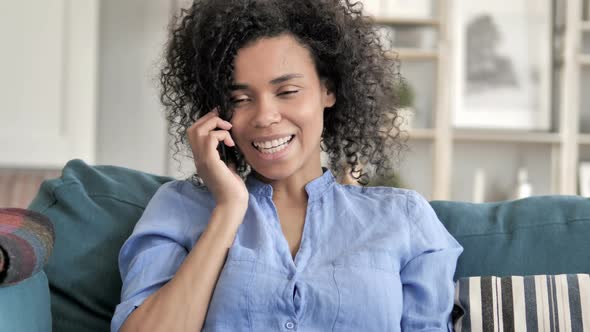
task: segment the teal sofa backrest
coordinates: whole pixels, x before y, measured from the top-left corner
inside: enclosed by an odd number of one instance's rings
[[[79,160],[72,160],[64,167],[62,177],[44,182],[37,196],[28,208],[47,215],[54,224],[56,240],[53,253],[45,271],[49,280],[54,332],[81,332],[108,331],[111,317],[119,300],[121,284],[117,261],[119,249],[132,230],[147,204],[159,186],[172,179],[115,166],[90,166]],[[548,196],[517,201],[483,204],[438,201],[431,203],[440,219],[465,249],[459,260],[455,278],[476,275],[499,275],[590,272],[590,203],[584,198]]]
[[[455,279],[470,276],[496,276],[577,273],[590,273],[590,200],[577,196],[539,196],[512,201],[478,204],[447,201],[433,201],[431,204],[440,220],[465,249],[458,261]]]

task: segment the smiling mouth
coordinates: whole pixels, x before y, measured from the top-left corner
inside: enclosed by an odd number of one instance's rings
[[[284,150],[293,139],[296,135],[291,135],[283,138],[270,141],[262,142],[252,142],[252,146],[262,153],[266,154],[270,154],[278,152]]]

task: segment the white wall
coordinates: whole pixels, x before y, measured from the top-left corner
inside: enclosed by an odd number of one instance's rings
[[[183,172],[179,171],[175,162],[170,161],[166,123],[159,99],[158,76],[161,57],[164,51],[169,19],[179,0],[52,0],[33,0],[25,2],[0,1],[0,38],[7,47],[0,54],[0,100],[0,167],[27,168],[61,168],[69,159],[80,158],[91,164],[117,165],[157,174],[180,176],[189,174],[194,167],[191,159],[183,162]],[[29,29],[17,29],[22,21],[35,17]]]
[[[96,164],[112,164],[158,174],[168,174],[167,140],[166,125],[158,97],[159,91],[157,87],[158,61],[162,53],[167,34],[166,28],[171,10],[172,1],[152,0],[100,0],[99,80]]]
[[[25,1],[0,1],[0,40],[2,44],[0,55],[0,167],[31,168],[59,168],[71,158],[80,158],[94,163],[95,147],[96,86],[98,18],[98,0],[61,1],[29,0]]]

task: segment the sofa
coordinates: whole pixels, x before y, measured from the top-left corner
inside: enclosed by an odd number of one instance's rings
[[[459,259],[455,275],[457,293],[452,314],[456,329],[464,331],[491,330],[520,330],[526,322],[527,330],[590,331],[590,238],[590,200],[577,196],[539,196],[519,200],[477,204],[452,201],[432,201],[431,205],[447,229],[465,248]],[[40,267],[18,282],[8,285],[0,285],[0,331],[23,332],[46,331],[67,332],[108,331],[111,317],[119,300],[121,284],[117,260],[120,247],[129,235],[150,199],[160,185],[173,179],[116,166],[92,166],[76,158],[65,165],[61,177],[45,181],[27,209],[41,214],[51,220],[55,234],[54,246],[45,266]],[[527,291],[533,290],[537,300],[532,307],[539,315],[531,322],[531,298],[517,299],[517,284]],[[541,311],[548,310],[547,318]]]

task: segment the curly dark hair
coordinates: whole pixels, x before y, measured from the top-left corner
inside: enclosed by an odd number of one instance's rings
[[[190,8],[182,10],[172,21],[160,79],[161,87],[161,101],[165,107],[170,133],[176,140],[172,143],[175,157],[181,149],[189,147],[187,130],[197,119],[219,105],[221,118],[231,119],[232,107],[229,94],[234,72],[234,59],[239,49],[263,37],[273,37],[288,33],[310,51],[320,79],[326,79],[336,96],[336,104],[325,112],[321,148],[329,157],[330,168],[339,176],[347,171],[362,184],[367,184],[373,175],[382,175],[392,170],[406,146],[407,133],[400,129],[402,120],[397,110],[399,85],[402,81],[399,71],[399,61],[385,50],[373,21],[362,13],[362,3],[343,0],[195,0]],[[238,173],[243,177],[250,171],[242,155],[237,152]]]

